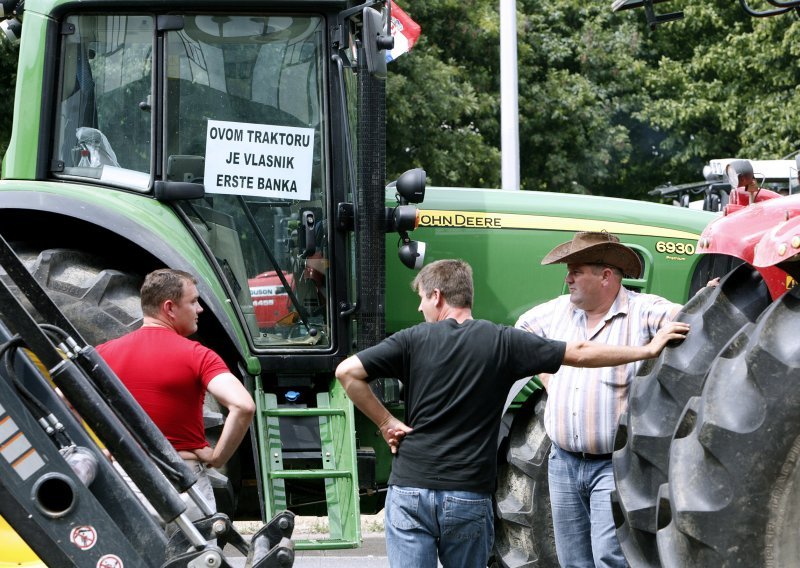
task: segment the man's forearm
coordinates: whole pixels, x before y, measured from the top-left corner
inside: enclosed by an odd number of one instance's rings
[[[585,341],[571,344],[564,358],[564,364],[569,366],[595,368],[600,367],[612,367],[654,357],[658,354],[649,346],[618,346]]]
[[[242,441],[252,421],[253,414],[236,408],[232,408],[227,416],[219,439],[213,450],[212,460],[208,463],[214,467],[221,467],[231,458]]]
[[[391,414],[376,397],[372,391],[367,381],[368,375],[358,356],[354,355],[348,358],[337,366],[335,374],[342,385],[347,395],[357,408],[377,425],[382,427],[393,418]]]
[[[379,427],[382,427],[394,417],[377,398],[371,389],[368,383],[362,380],[354,380],[346,382],[344,386],[347,395],[358,409]]]
[[[399,445],[405,437],[412,429],[392,415],[373,393],[367,381],[368,375],[358,356],[353,355],[338,365],[335,374],[342,385],[348,397],[359,410],[377,425],[384,439],[389,446],[393,454],[397,453]]]
[[[567,343],[563,364],[578,367],[605,367],[621,365],[645,359],[656,358],[670,341],[679,341],[684,339],[690,328],[689,323],[673,321],[664,325],[646,346],[622,346],[603,344],[587,341]]]

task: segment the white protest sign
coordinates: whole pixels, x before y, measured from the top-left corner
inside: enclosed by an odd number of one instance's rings
[[[239,195],[245,195],[298,200],[309,200],[311,196],[311,183],[313,160],[314,129],[235,122],[208,120],[204,180],[206,192]]]

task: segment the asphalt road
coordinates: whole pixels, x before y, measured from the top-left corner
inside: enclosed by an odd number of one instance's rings
[[[347,567],[360,568],[389,568],[389,562],[386,554],[385,539],[382,535],[371,535],[363,537],[362,546],[355,549],[324,551],[297,551],[293,567],[300,568],[343,568]]]

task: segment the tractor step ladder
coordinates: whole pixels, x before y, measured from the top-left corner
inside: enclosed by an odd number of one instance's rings
[[[330,538],[312,539],[293,539],[296,550],[321,550],[354,548],[361,545],[360,516],[353,406],[338,381],[334,381],[331,391],[317,394],[317,408],[284,408],[278,407],[276,394],[264,392],[259,378],[256,385],[259,440],[261,457],[260,472],[264,489],[266,518],[272,518],[276,512],[289,509],[285,487],[285,479],[324,479]],[[322,469],[284,469],[283,456],[280,433],[280,419],[290,417],[315,417],[319,417]]]

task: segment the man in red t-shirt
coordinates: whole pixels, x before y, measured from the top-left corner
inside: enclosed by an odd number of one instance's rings
[[[143,313],[143,327],[124,336],[99,345],[97,350],[185,461],[198,475],[197,487],[216,510],[212,489],[205,470],[209,467],[221,467],[229,460],[246,434],[255,411],[255,404],[249,393],[215,352],[187,338],[197,331],[198,316],[202,312],[195,277],[186,272],[161,268],[147,275],[141,289],[141,302]],[[218,442],[212,449],[204,436],[203,405],[206,390],[229,411]],[[203,514],[187,499],[187,512],[193,521]]]

